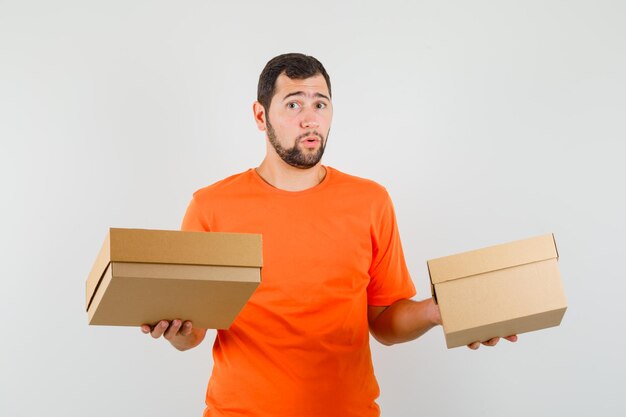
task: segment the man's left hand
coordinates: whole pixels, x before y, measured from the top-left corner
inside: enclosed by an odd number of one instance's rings
[[[473,350],[477,350],[480,346],[482,344],[486,346],[494,346],[499,342],[500,338],[501,337],[496,337],[483,342],[474,342],[466,346],[469,346],[467,347]],[[517,340],[517,335],[511,335],[513,336],[508,336],[503,338],[511,342],[516,342]]]

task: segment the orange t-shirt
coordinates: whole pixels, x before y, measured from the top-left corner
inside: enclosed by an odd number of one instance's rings
[[[262,180],[254,169],[227,178],[195,193],[183,221],[183,230],[253,233],[263,234],[263,265],[261,283],[230,328],[218,331],[213,350],[214,365],[207,391],[205,416],[251,416],[294,417],[323,416],[360,417],[377,416],[381,413],[375,401],[379,394],[371,360],[367,314],[367,305],[386,306],[399,299],[415,296],[415,289],[406,267],[391,200],[383,186],[326,167],[327,175],[318,186],[299,192],[290,192],[274,188]]]

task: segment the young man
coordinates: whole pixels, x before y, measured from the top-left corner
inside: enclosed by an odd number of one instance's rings
[[[406,266],[391,201],[385,189],[374,182],[348,175],[320,163],[328,138],[333,113],[330,79],[321,63],[312,57],[299,54],[285,54],[270,60],[259,77],[258,100],[253,106],[254,119],[259,129],[266,132],[266,155],[259,167],[227,178],[195,193],[183,221],[183,230],[259,233],[263,234],[264,256],[263,280],[230,329],[218,331],[213,350],[214,366],[207,392],[205,416],[343,416],[378,416],[380,412],[375,400],[380,392],[373,371],[369,346],[369,333],[385,345],[413,340],[441,322],[439,311],[432,299],[412,302],[415,290]],[[195,328],[188,320],[162,321],[154,327],[142,326],[142,331],[158,338],[162,336],[180,350],[192,349],[204,339],[207,330]],[[484,343],[493,347],[499,340],[493,339]]]

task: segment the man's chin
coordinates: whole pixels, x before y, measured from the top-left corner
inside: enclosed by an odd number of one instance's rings
[[[283,159],[286,163],[293,167],[304,170],[313,168],[321,162],[321,155],[311,159],[304,159],[306,160],[300,159],[296,160],[287,158],[288,159]]]
[[[288,164],[293,167],[301,170],[305,170],[313,168],[318,165],[321,162],[318,160],[319,161],[309,163],[303,162],[284,161]]]

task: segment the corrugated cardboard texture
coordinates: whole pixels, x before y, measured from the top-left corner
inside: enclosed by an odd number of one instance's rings
[[[559,325],[567,307],[558,267],[556,246],[552,234],[533,238],[428,261],[434,293],[440,308],[448,348],[465,345],[477,341],[484,341],[497,336],[502,337]]]
[[[432,284],[435,284],[456,279],[534,262],[558,257],[553,235],[549,234],[532,238],[476,250],[427,261]]]
[[[207,265],[238,266],[262,267],[262,255],[257,249],[261,243],[261,235],[251,234],[192,232],[134,229],[128,229],[110,228],[110,261],[117,262],[165,263],[174,264]]]
[[[260,268],[186,265],[149,264],[112,262],[106,271],[88,311],[89,324],[96,325],[138,326],[142,324],[154,324],[163,319],[171,320],[175,318],[192,321],[195,327],[227,329],[260,283]]]
[[[475,341],[485,341],[497,336],[504,337],[516,334],[520,334],[546,328],[558,326],[561,322],[567,307],[563,307],[555,310],[543,312],[539,314],[521,317],[497,323],[492,323],[479,327],[446,334],[446,344],[448,348],[452,348],[466,345]]]

